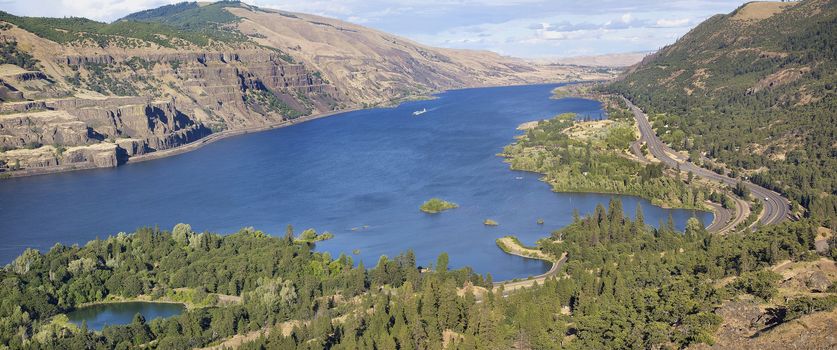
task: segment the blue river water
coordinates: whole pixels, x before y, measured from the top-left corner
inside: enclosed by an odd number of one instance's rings
[[[432,263],[440,252],[450,253],[450,267],[472,266],[478,273],[491,273],[495,280],[538,275],[549,268],[542,262],[507,255],[495,246],[495,239],[513,233],[528,244],[571,222],[574,208],[583,214],[592,212],[598,202],[606,205],[611,195],[552,192],[535,174],[511,171],[497,154],[520,133],[516,127],[523,122],[547,118],[563,112],[576,112],[593,119],[602,115],[600,103],[582,99],[548,99],[555,84],[457,90],[439,94],[437,99],[405,103],[397,107],[350,112],[289,127],[221,140],[195,151],[163,159],[118,167],[0,181],[0,262],[8,263],[28,246],[46,251],[57,242],[74,244],[149,225],[169,229],[179,222],[190,223],[196,231],[231,233],[249,225],[273,235],[282,235],[288,223],[300,231],[306,228],[333,232],[335,239],[318,243],[317,249],[337,255],[343,252],[371,268],[382,254],[392,256],[413,248],[420,264]],[[688,218],[696,214],[707,226],[712,221],[712,213],[657,208],[643,199],[627,196],[621,198],[628,214],[641,204],[647,222],[655,224],[671,215],[681,230]],[[431,197],[439,197],[459,204],[460,208],[435,215],[421,213],[418,206]],[[487,228],[482,221],[490,217],[501,225]],[[426,113],[414,117],[413,111],[427,109]],[[545,220],[544,226],[536,223],[538,217]]]

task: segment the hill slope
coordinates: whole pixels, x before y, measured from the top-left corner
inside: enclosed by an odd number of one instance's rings
[[[674,43],[647,58],[605,89],[623,94],[652,115],[656,131],[676,149],[701,153],[721,163],[735,175],[748,176],[756,183],[783,192],[806,208],[808,215],[823,219],[837,217],[837,142],[837,103],[835,99],[837,75],[837,1],[808,0],[794,3],[760,2],[749,3],[730,14],[713,16]],[[714,164],[720,171],[722,164]]]
[[[79,18],[42,18],[20,17],[0,12],[0,148],[0,171],[39,172],[70,168],[117,165],[129,158],[179,146],[221,131],[233,132],[274,126],[292,119],[333,111],[387,104],[441,90],[467,87],[560,81],[602,77],[597,73],[577,68],[536,65],[492,53],[432,48],[364,27],[327,18],[258,8],[237,2],[182,3],[136,13],[110,24]]]

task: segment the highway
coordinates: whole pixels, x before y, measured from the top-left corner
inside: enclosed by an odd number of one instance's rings
[[[709,204],[713,209],[715,216],[712,223],[708,226],[706,228],[709,232],[724,233],[732,232],[740,223],[746,220],[750,212],[749,203],[737,196],[729,196],[736,204],[735,209],[728,209],[716,203],[709,202]]]
[[[679,164],[681,171],[690,171],[696,176],[723,183],[730,186],[734,186],[740,181],[698,166],[690,162],[665,144],[659,139],[651,126],[645,113],[628,100],[622,97],[632,111],[638,124],[642,138],[651,154],[665,164],[673,168]],[[744,183],[754,197],[763,202],[764,206],[759,222],[762,225],[777,224],[790,218],[789,202],[778,193],[746,181]]]
[[[679,164],[681,171],[690,171],[696,176],[725,184],[733,187],[740,181],[698,166],[690,162],[684,157],[669,147],[659,139],[650,124],[646,114],[628,100],[622,97],[633,113],[639,127],[641,135],[640,141],[644,141],[650,153],[656,158],[674,169]],[[743,181],[754,197],[763,202],[764,208],[758,221],[762,225],[777,224],[790,218],[789,202],[780,194],[749,182]],[[739,223],[745,220],[749,212],[749,204],[735,195],[732,199],[736,202],[736,212],[734,213],[715,204],[715,213],[719,216],[707,229],[713,232],[729,232]],[[544,274],[529,279],[517,281],[503,281],[494,283],[495,293],[502,285],[504,297],[510,292],[518,289],[532,287],[535,283],[542,284],[548,277],[554,277],[567,259],[566,251],[558,260],[553,262],[552,268]],[[639,159],[646,159],[639,148],[639,142],[636,142],[630,146]],[[511,251],[512,254],[528,257]]]

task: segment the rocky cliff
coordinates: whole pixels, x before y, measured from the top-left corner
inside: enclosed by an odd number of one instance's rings
[[[0,171],[45,172],[71,167],[115,166],[133,156],[181,146],[213,133],[273,126],[295,118],[338,110],[383,105],[445,89],[481,86],[602,78],[600,73],[575,67],[540,66],[491,53],[427,47],[396,36],[328,18],[259,8],[235,2],[209,4],[187,3],[140,12],[110,24],[80,19],[27,18],[0,12],[0,42],[4,47],[0,64]],[[110,161],[103,161],[101,155],[110,153]]]

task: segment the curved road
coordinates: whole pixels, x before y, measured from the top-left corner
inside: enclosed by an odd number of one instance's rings
[[[642,137],[652,155],[668,166],[675,167],[679,164],[682,171],[690,171],[696,176],[720,182],[730,186],[735,186],[739,180],[718,174],[689,162],[669,147],[659,139],[651,126],[645,113],[628,100],[622,97],[632,111],[638,124]],[[779,194],[775,192],[749,182],[743,183],[757,199],[763,201],[764,207],[759,222],[763,225],[776,224],[790,218],[789,202]]]
[[[710,232],[726,233],[731,231],[742,222],[746,220],[749,215],[750,211],[749,209],[750,203],[737,196],[729,196],[735,202],[736,206],[734,210],[724,208],[719,204],[710,202],[706,202],[714,209],[715,217],[712,223],[705,228]]]
[[[503,295],[508,295],[509,292],[519,289],[531,287],[536,283],[542,285],[547,278],[555,276],[561,267],[567,260],[567,252],[564,252],[557,261],[552,261],[553,265],[548,271],[540,275],[528,279],[516,281],[512,280],[508,281],[501,281],[493,283],[493,291],[498,291],[501,285],[503,288]],[[532,257],[527,256],[514,253],[509,253],[511,254],[532,259]]]
[[[627,104],[633,113],[638,124],[641,134],[641,140],[645,142],[651,154],[665,164],[671,167],[676,167],[679,163],[681,171],[690,171],[696,176],[723,183],[730,186],[735,186],[739,180],[718,174],[689,162],[659,139],[651,126],[645,113],[625,98],[621,97]],[[763,225],[776,224],[786,220],[790,217],[789,202],[779,194],[775,192],[749,182],[743,182],[756,198],[764,201],[764,207],[759,222]],[[556,275],[560,267],[567,261],[567,254],[565,251],[558,260],[553,262],[552,268],[544,274],[529,279],[518,281],[502,281],[494,283],[494,291],[498,290],[501,285],[506,296],[509,292],[517,289],[530,287],[536,283],[541,284],[548,278]],[[733,221],[728,217],[733,214],[729,211],[723,211],[722,218],[714,220],[708,229],[722,232],[729,230],[745,219],[744,207],[746,201],[735,197],[737,212]],[[637,142],[631,145],[633,150],[640,158],[644,158]],[[512,254],[529,257],[512,252]]]
[[[714,213],[714,217],[712,222],[706,227],[707,231],[712,232],[726,232],[733,217],[732,211],[727,209],[716,203],[710,202],[706,202],[712,209]]]

